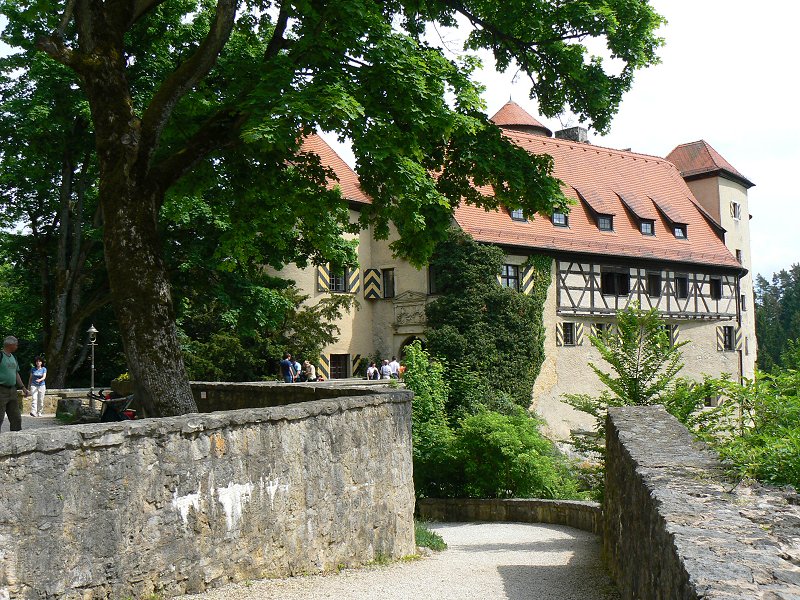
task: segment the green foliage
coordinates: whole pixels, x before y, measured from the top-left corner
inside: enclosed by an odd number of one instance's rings
[[[789,269],[773,274],[771,283],[758,274],[755,281],[756,304],[755,302],[756,332],[758,347],[758,365],[761,370],[769,372],[777,365],[792,368],[797,364],[783,359],[783,355],[786,351],[791,340],[800,339],[800,264],[794,264]]]
[[[549,279],[550,260],[543,257],[532,258],[530,263],[535,270],[535,294],[528,295],[500,286],[497,280],[504,258],[504,252],[498,247],[478,243],[467,234],[457,229],[452,229],[447,240],[439,245],[430,265],[442,294],[426,307],[428,346],[432,354],[443,359],[448,365],[452,385],[447,412],[454,418],[473,413],[481,406],[509,414],[515,404],[527,408],[530,404],[532,387],[544,359],[542,311]]]
[[[573,443],[579,452],[604,456],[605,418],[608,407],[631,405],[647,405],[659,403],[673,380],[682,367],[680,349],[686,342],[673,345],[657,310],[642,311],[638,304],[617,312],[617,329],[616,333],[604,332],[598,336],[590,336],[591,343],[599,352],[601,356],[612,368],[612,373],[605,372],[592,363],[588,364],[607,388],[597,398],[584,394],[565,394],[566,401],[575,408],[592,416],[596,425],[596,435],[573,435]]]
[[[464,495],[468,497],[492,498],[525,497],[558,498],[563,497],[575,497],[578,491],[576,483],[571,479],[561,458],[557,456],[553,444],[544,438],[539,431],[539,423],[520,407],[511,415],[505,415],[490,411],[485,411],[465,417],[461,423],[454,448],[454,454],[464,469]]]
[[[577,483],[563,458],[559,456],[552,443],[538,432],[539,423],[520,407],[514,406],[507,415],[479,407],[477,412],[456,420],[451,427],[452,415],[447,414],[449,388],[444,376],[444,366],[421,349],[419,342],[415,342],[407,348],[405,385],[415,393],[413,409],[413,450],[416,493],[422,497],[537,497],[552,498],[575,497],[579,495]]]
[[[766,374],[759,373],[754,381],[746,382],[735,390],[732,400],[739,410],[740,420],[736,429],[718,438],[716,444],[721,455],[730,460],[739,476],[752,477],[769,484],[778,485],[791,485],[800,490],[800,390],[800,375],[795,362],[795,367],[774,367],[772,373]],[[790,345],[795,356],[798,346],[796,342]]]
[[[439,534],[429,529],[426,523],[415,519],[415,544],[419,547],[425,547],[435,551],[442,551],[447,549],[447,545]]]

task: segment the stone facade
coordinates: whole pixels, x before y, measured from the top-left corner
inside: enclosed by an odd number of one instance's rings
[[[71,426],[0,435],[0,598],[72,599],[140,597],[154,592],[166,596],[194,592],[232,581],[318,572],[369,562],[380,556],[398,558],[415,552],[413,525],[414,498],[411,456],[411,393],[403,390],[270,407],[118,423]]]
[[[463,498],[443,499],[423,498],[417,500],[417,512],[421,518],[435,521],[454,522],[506,522],[539,523],[567,526],[597,534],[601,533],[601,509],[598,503],[587,501],[535,499],[483,499]]]
[[[725,479],[719,459],[660,406],[611,408],[608,415],[605,495],[603,507],[604,550],[605,558],[623,598],[655,600],[668,599],[743,599],[786,600],[800,598],[800,499],[795,492],[738,485]]]

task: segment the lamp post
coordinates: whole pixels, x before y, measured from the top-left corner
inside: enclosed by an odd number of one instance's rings
[[[91,348],[91,387],[89,407],[93,410],[95,406],[94,397],[94,386],[95,364],[95,348],[97,344],[97,338],[98,330],[92,324],[87,331],[89,335],[89,344]]]

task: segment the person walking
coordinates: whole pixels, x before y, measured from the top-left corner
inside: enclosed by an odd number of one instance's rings
[[[45,367],[44,360],[41,356],[36,356],[34,360],[34,366],[31,370],[30,374],[28,387],[31,394],[31,408],[30,415],[33,417],[41,417],[43,412],[45,393],[46,395],[46,386],[45,381],[47,373],[47,368]]]
[[[4,418],[8,416],[11,431],[22,431],[22,418],[16,389],[19,384],[25,396],[29,394],[20,376],[18,363],[13,353],[17,350],[18,340],[13,336],[8,336],[4,339],[2,351],[0,353],[0,429]]]

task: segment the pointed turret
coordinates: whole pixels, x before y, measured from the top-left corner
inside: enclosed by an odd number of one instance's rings
[[[510,99],[490,120],[496,125],[502,128],[548,137],[552,137],[552,131],[537,120],[521,107]]]

